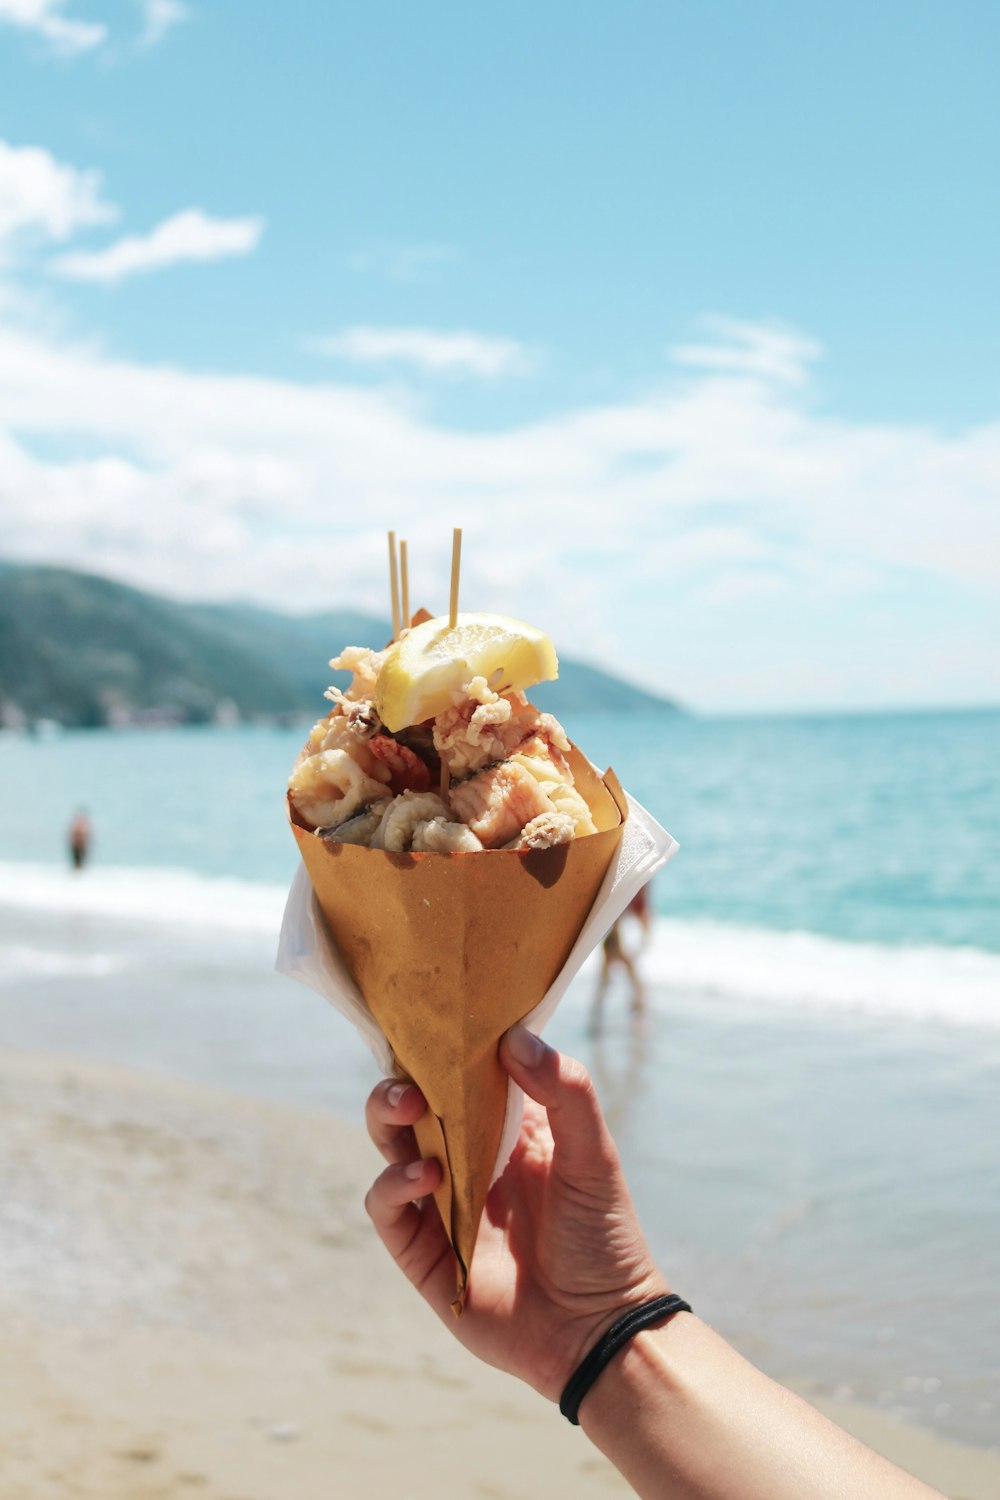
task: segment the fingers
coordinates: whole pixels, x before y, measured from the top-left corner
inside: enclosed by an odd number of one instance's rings
[[[409,1163],[418,1159],[419,1153],[411,1126],[419,1119],[426,1109],[426,1102],[416,1085],[388,1079],[378,1084],[366,1102],[366,1123],[371,1139],[389,1163]]]
[[[441,1166],[436,1160],[428,1159],[390,1166],[378,1177],[366,1196],[365,1206],[380,1238],[402,1271],[418,1288],[436,1310],[443,1313],[454,1293],[454,1262],[449,1243],[433,1200],[422,1205],[413,1200],[431,1194],[441,1179]]]
[[[392,1164],[379,1175],[366,1196],[365,1207],[379,1236],[400,1268],[438,1310],[447,1307],[454,1290],[454,1263],[449,1244],[434,1202],[429,1198],[442,1179],[442,1168],[435,1159],[421,1159],[412,1127],[426,1109],[426,1101],[416,1085],[387,1078],[375,1087],[366,1103],[366,1119],[370,1135],[383,1156]]]
[[[365,1207],[382,1241],[396,1260],[405,1254],[421,1224],[422,1214],[415,1200],[432,1192],[440,1180],[441,1168],[435,1160],[416,1160],[405,1164],[391,1166],[381,1173],[366,1195]]]
[[[545,1108],[560,1168],[568,1175],[583,1180],[618,1169],[617,1151],[605,1123],[590,1076],[581,1063],[560,1054],[522,1026],[511,1027],[501,1041],[500,1055],[503,1065],[526,1094]]]

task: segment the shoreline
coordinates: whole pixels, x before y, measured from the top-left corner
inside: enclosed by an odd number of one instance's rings
[[[535,1393],[479,1363],[452,1341],[380,1250],[364,1214],[363,1194],[381,1161],[360,1130],[321,1110],[281,1104],[140,1070],[35,1052],[0,1052],[0,1161],[8,1191],[0,1210],[0,1305],[7,1335],[0,1361],[0,1485],[7,1500],[144,1500],[187,1493],[202,1500],[319,1500],[341,1481],[364,1485],[367,1500],[418,1500],[453,1493],[494,1499],[574,1493],[586,1500],[632,1493],[612,1468]],[[866,1442],[957,1500],[1000,1500],[1000,1452],[964,1446],[875,1410],[831,1401],[800,1385],[807,1398]]]

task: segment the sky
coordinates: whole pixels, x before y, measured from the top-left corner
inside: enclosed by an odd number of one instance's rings
[[[1000,9],[992,0],[805,6],[798,0],[567,2],[293,5],[172,0],[0,0],[0,556],[79,567],[184,599],[249,599],[293,611],[354,607],[387,614],[386,529],[407,538],[415,602],[446,611],[452,527],[463,527],[462,607],[514,614],[546,629],[564,654],[585,658],[705,712],[860,710],[1000,703],[1000,94]]]

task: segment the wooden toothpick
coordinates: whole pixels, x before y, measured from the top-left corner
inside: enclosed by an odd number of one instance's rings
[[[389,530],[388,535],[392,620],[393,640],[398,639],[400,632],[400,612],[395,531]]]
[[[457,622],[459,591],[459,582],[462,528],[453,528],[453,539],[450,601],[449,622],[449,628],[454,629]]]
[[[401,538],[399,547],[402,629],[409,628],[411,618],[410,613],[407,549],[407,541]]]

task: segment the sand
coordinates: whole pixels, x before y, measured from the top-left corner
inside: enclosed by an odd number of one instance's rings
[[[611,1497],[632,1493],[601,1456],[539,1396],[469,1357],[426,1309],[384,1255],[363,1212],[363,1194],[380,1163],[364,1134],[328,1115],[238,1097],[149,1074],[33,1055],[0,1054],[0,1315],[5,1333],[0,1352],[0,1493],[4,1500],[145,1500],[175,1496],[203,1500],[473,1500]],[[897,1462],[961,1500],[1000,1500],[1000,1458],[894,1424],[880,1413],[828,1406],[834,1416]]]

